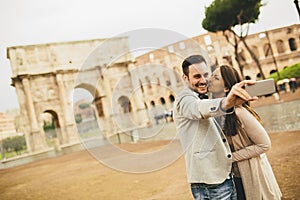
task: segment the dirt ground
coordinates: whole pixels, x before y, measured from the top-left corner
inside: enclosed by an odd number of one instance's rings
[[[191,193],[186,178],[184,158],[181,157],[170,165],[160,170],[153,172],[138,174],[126,173],[114,170],[102,164],[92,157],[87,151],[83,150],[53,158],[46,159],[7,169],[0,170],[0,200],[18,199],[43,200],[75,200],[73,199],[90,200],[94,199],[101,200],[114,200],[118,199],[127,200],[187,200],[192,199]],[[270,133],[272,144],[272,148],[267,154],[278,182],[283,194],[283,199],[300,199],[300,130],[287,132]],[[167,141],[152,142],[132,144],[122,144],[121,148],[130,149],[132,152],[143,148],[143,151],[161,147],[167,144]],[[297,93],[282,95],[282,101],[286,101],[298,99],[300,90],[298,88]],[[277,103],[272,96],[262,99],[268,104]],[[258,102],[255,106],[262,106],[262,102]]]

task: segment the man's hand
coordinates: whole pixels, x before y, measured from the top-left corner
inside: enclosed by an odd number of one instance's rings
[[[244,88],[245,85],[247,84],[251,85],[256,83],[256,81],[252,80],[244,80],[234,85],[231,89],[229,93],[226,98],[222,101],[222,109],[226,110],[231,108],[237,105],[240,105],[247,101],[251,101],[256,100],[259,98],[255,96],[253,97],[248,94]]]

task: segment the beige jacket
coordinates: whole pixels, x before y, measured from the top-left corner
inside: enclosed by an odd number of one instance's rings
[[[213,117],[226,114],[220,109],[220,103],[222,99],[204,100],[200,100],[192,90],[187,88],[178,95],[174,104],[174,120],[180,141],[185,154],[187,177],[189,183],[195,183],[218,184],[223,182],[229,175],[231,171],[232,159],[231,151],[223,133],[216,125],[216,122]]]
[[[262,125],[258,122],[254,116],[243,107],[239,107],[235,109],[235,111],[237,116],[241,122],[244,131],[238,132],[240,133],[232,137],[232,140],[235,150],[233,154],[233,162],[237,161],[243,184],[245,190],[246,200],[276,200],[281,199],[282,194],[276,180],[271,167],[265,154],[266,151],[271,147],[271,143],[268,135],[266,131]]]

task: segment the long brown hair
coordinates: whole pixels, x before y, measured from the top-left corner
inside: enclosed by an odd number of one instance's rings
[[[220,68],[221,75],[224,81],[224,87],[229,90],[226,92],[226,96],[227,96],[229,92],[234,85],[242,80],[239,75],[237,71],[237,70],[232,67],[225,65],[221,65]],[[225,123],[223,128],[224,130],[225,135],[229,136],[233,136],[236,135],[241,128],[241,123],[237,116],[235,112],[232,112],[234,113],[225,116]],[[246,109],[261,123],[263,123],[262,122],[259,116],[250,106],[249,102],[245,102],[245,103],[241,105]]]

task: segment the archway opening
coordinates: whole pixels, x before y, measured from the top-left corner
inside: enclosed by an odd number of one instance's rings
[[[272,69],[269,74],[271,75],[272,74],[277,72],[277,70],[273,69]]]
[[[162,97],[160,99],[160,103],[163,105],[167,104],[166,103],[165,99]]]
[[[120,108],[120,113],[128,113],[132,111],[132,108],[131,103],[128,97],[124,96],[121,96],[118,100],[118,101]]]
[[[89,104],[90,105],[85,107],[93,110],[93,114],[97,117],[96,118],[104,117],[104,113],[103,106],[102,98],[95,87],[88,84],[81,84],[77,86],[74,88],[73,93],[71,96],[73,104],[73,109],[76,109],[76,105],[77,106],[82,103],[87,104]],[[77,114],[79,113],[74,113],[74,117]],[[91,118],[91,116],[86,116],[89,118]],[[79,115],[76,117],[80,118]]]
[[[45,110],[41,115],[41,120],[43,124],[43,130],[45,134],[45,136],[46,142],[48,146],[52,146],[56,147],[63,143],[63,139],[61,133],[61,128],[59,120],[59,118],[56,112],[52,110]]]
[[[245,78],[245,80],[251,80],[251,77],[248,75],[246,75]]]
[[[175,100],[174,94],[173,96],[172,93],[169,97],[170,102],[173,103]]]
[[[86,86],[82,88],[83,84],[81,87],[77,87],[74,89],[73,98],[73,107],[74,117],[76,124],[78,132],[79,133],[81,138],[90,135],[96,134],[98,131],[98,127],[97,116],[99,116],[98,108],[95,102],[100,100],[99,99],[95,98],[94,98],[92,94],[95,94],[95,89],[91,87],[92,88],[86,87]],[[100,113],[103,114],[103,110],[101,106],[101,108]]]
[[[291,38],[287,41],[289,42],[289,46],[291,51],[296,51],[297,50],[297,46],[296,42],[294,38]]]
[[[258,80],[261,80],[262,78],[261,74],[259,72],[256,76],[257,81]]]

